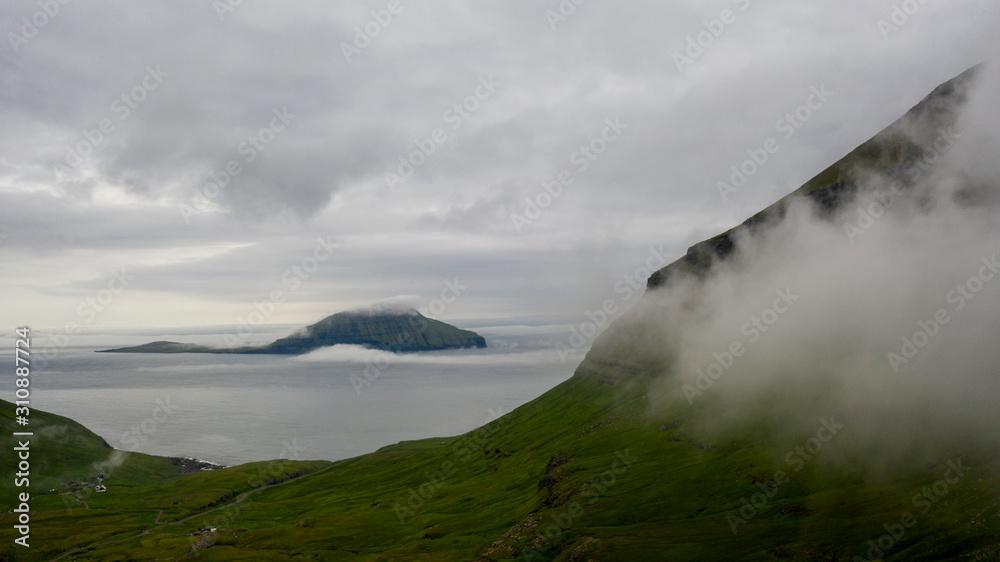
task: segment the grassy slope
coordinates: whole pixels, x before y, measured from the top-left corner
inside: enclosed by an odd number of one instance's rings
[[[363,345],[375,348],[402,352],[463,347],[485,347],[485,340],[474,332],[460,329],[440,321],[425,317],[415,310],[404,313],[387,313],[375,314],[364,312],[346,312],[335,314],[305,328],[301,333],[280,339],[256,351],[264,353],[302,353],[320,347],[338,344],[348,344]]]
[[[218,351],[208,347],[199,345],[166,341],[158,341],[131,347],[112,349],[104,351],[110,353],[210,353]]]
[[[443,322],[425,317],[415,310],[402,313],[394,312],[377,314],[366,312],[347,312],[335,314],[303,329],[298,333],[275,341],[265,346],[229,349],[166,341],[160,341],[129,347],[106,350],[115,353],[211,353],[218,354],[241,353],[264,354],[303,354],[318,348],[338,344],[351,344],[398,352],[410,352],[459,348],[486,347],[485,339],[472,331],[461,329]]]
[[[877,483],[866,483],[860,474],[816,461],[797,474],[781,459],[793,443],[768,443],[750,435],[726,445],[698,442],[685,433],[682,417],[649,417],[643,389],[651,374],[639,372],[623,379],[622,368],[587,360],[576,376],[538,399],[466,436],[406,442],[333,465],[328,471],[255,494],[237,510],[217,512],[177,525],[159,527],[148,535],[78,555],[81,560],[182,558],[191,550],[192,538],[184,535],[205,524],[220,525],[212,546],[196,551],[203,560],[443,560],[510,559],[528,547],[541,551],[537,559],[656,560],[848,560],[907,510],[918,514],[918,522],[885,559],[937,560],[1000,544],[1000,512],[995,501],[1000,491],[998,460],[955,451],[971,469],[925,516],[911,506],[911,496],[941,477],[946,461]],[[125,495],[103,494],[90,508],[36,515],[37,533],[70,523],[82,532],[71,540],[47,539],[44,548],[56,550],[147,526],[156,518],[151,508],[166,508],[172,520],[196,511],[198,506],[247,487],[259,464],[165,480]],[[758,515],[733,534],[724,514],[758,491],[755,482],[767,479],[781,468],[793,475]],[[397,512],[422,485],[428,498],[413,503],[413,512]],[[546,546],[536,535],[564,522],[557,539]],[[295,467],[304,473],[330,465],[317,463]],[[615,453],[627,451],[632,464],[624,466]]]
[[[13,404],[0,399],[0,419],[3,429],[0,439],[4,451],[12,451],[3,455],[1,489],[6,506],[0,524],[10,530],[15,518],[7,510],[15,507],[18,493],[28,491],[31,495],[31,551],[11,547],[13,537],[0,548],[0,560],[10,556],[17,560],[47,559],[53,553],[110,539],[128,536],[150,527],[161,509],[164,522],[210,509],[212,504],[249,489],[259,482],[282,480],[294,474],[310,472],[330,465],[326,462],[300,463],[282,462],[270,473],[266,462],[184,476],[168,458],[114,450],[100,437],[71,419],[38,410],[31,410],[29,427],[15,425]],[[29,487],[15,487],[14,431],[31,431]],[[109,492],[94,493],[97,474],[104,474]]]
[[[4,451],[12,451],[16,444],[13,432],[32,431],[30,460],[32,471],[29,488],[36,494],[60,486],[72,480],[83,484],[102,472],[124,485],[134,485],[147,482],[152,478],[161,478],[179,475],[178,469],[165,458],[141,454],[116,452],[100,437],[71,419],[34,409],[30,410],[30,425],[25,428],[14,423],[14,406],[9,402],[0,400],[0,422],[4,430],[0,437]],[[15,473],[15,459],[12,454],[4,454],[1,468],[4,475]],[[5,495],[11,493],[14,488],[13,478],[4,478],[0,483],[0,487]]]
[[[571,380],[478,431],[463,436],[407,442],[339,463],[278,463],[275,479],[315,472],[254,494],[236,508],[214,511],[178,524],[152,528],[149,534],[79,554],[80,560],[177,559],[188,556],[196,539],[184,535],[209,523],[221,527],[193,553],[203,560],[441,560],[507,559],[537,551],[536,560],[853,560],[907,511],[918,520],[884,556],[886,560],[1000,560],[1000,458],[958,446],[935,462],[918,464],[877,481],[867,481],[860,471],[824,460],[823,451],[835,455],[838,442],[835,438],[799,473],[784,461],[786,453],[811,435],[778,439],[769,434],[765,423],[718,442],[702,442],[685,428],[685,407],[651,414],[646,399],[647,383],[664,372],[664,364],[631,357],[637,340],[656,336],[622,320],[604,334]],[[66,510],[58,496],[40,497],[34,501],[38,550],[18,553],[18,559],[41,559],[52,553],[153,527],[157,509],[165,510],[164,520],[177,520],[228,503],[258,480],[265,463],[188,476],[171,476],[157,459],[131,454],[121,470],[122,482],[106,494],[90,496],[91,507]],[[70,432],[85,436],[83,444],[69,439],[47,444],[53,474],[77,474],[108,451],[75,424]],[[735,535],[725,515],[737,512],[778,469],[791,477]],[[972,468],[924,513],[912,503],[914,496],[944,476],[948,460],[959,459]],[[881,153],[898,163],[900,154],[890,150],[868,154],[864,146],[855,157],[882,166]],[[805,191],[843,179],[835,166],[818,177]],[[77,462],[69,447],[81,449],[87,462]],[[617,453],[627,452],[630,466],[623,465]],[[0,523],[10,528],[11,515],[2,515]],[[67,526],[75,531],[69,538],[60,535]],[[553,541],[538,538],[551,530]]]

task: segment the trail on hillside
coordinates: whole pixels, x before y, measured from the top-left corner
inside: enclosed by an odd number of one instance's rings
[[[68,551],[51,560],[50,562],[57,561],[79,552],[113,544],[129,541],[148,534],[160,527],[180,524],[199,517],[221,510],[226,509],[242,502],[252,494],[293,482],[298,482],[312,476],[320,474],[333,468],[338,463],[334,463],[326,467],[311,473],[287,479],[283,481],[252,489],[243,493],[232,502],[170,522],[160,522],[164,510],[160,509],[151,510],[157,512],[157,516],[154,521],[154,525],[132,536],[91,544]]]

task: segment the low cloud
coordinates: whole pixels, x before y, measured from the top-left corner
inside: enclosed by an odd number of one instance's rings
[[[421,298],[417,295],[397,295],[373,304],[359,307],[346,312],[357,314],[363,313],[370,314],[404,314],[416,309],[421,302]]]
[[[822,216],[804,199],[792,204],[782,220],[762,234],[738,237],[732,258],[715,264],[705,279],[680,278],[647,295],[623,329],[644,333],[641,346],[646,357],[660,361],[666,371],[650,392],[654,410],[691,421],[696,431],[714,436],[767,434],[790,438],[814,428],[821,416],[835,416],[845,427],[837,448],[841,457],[874,470],[952,447],[997,442],[996,405],[1000,400],[1000,349],[996,339],[1000,329],[1000,210],[995,159],[982,146],[997,147],[998,113],[987,99],[996,91],[997,73],[989,68],[961,116],[953,146],[939,153],[911,187],[901,191],[895,177],[866,176],[861,194],[832,217]],[[935,138],[926,131],[916,137]]]
[[[322,348],[292,359],[298,361],[323,363],[346,362],[365,364],[432,364],[497,366],[502,364],[532,365],[553,364],[558,362],[558,356],[550,350],[535,350],[519,352],[497,352],[482,350],[455,350],[435,352],[405,353],[397,353],[355,345],[335,345],[330,347]]]

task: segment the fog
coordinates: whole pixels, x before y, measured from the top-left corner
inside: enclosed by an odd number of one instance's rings
[[[374,366],[383,370],[393,365],[432,365],[437,364],[487,366],[498,367],[508,365],[518,365],[537,366],[560,363],[558,354],[551,349],[527,349],[513,352],[509,347],[500,345],[497,352],[475,348],[463,350],[459,349],[442,351],[411,353],[398,353],[355,345],[337,345],[321,348],[304,355],[292,358],[296,362],[317,363],[335,362],[356,363]]]
[[[943,452],[995,441],[1000,435],[996,411],[1000,402],[999,347],[1000,309],[998,166],[996,157],[1000,117],[993,101],[1000,82],[996,67],[982,70],[953,131],[908,130],[925,145],[925,166],[902,171],[913,184],[904,190],[889,177],[867,175],[859,196],[832,217],[820,218],[810,202],[794,202],[780,223],[756,236],[742,235],[731,258],[715,264],[705,279],[679,278],[648,294],[629,318],[644,334],[643,355],[667,360],[649,395],[653,410],[692,422],[694,430],[716,440],[725,435],[769,434],[779,444],[817,430],[821,417],[833,416],[842,425],[836,450],[824,455],[877,470],[923,459],[941,460]]]
[[[399,315],[408,313],[409,311],[417,309],[421,300],[418,295],[397,295],[373,304],[355,308],[347,312],[355,314],[363,314],[375,315],[382,314]]]

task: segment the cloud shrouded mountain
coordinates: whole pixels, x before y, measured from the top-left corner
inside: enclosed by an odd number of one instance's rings
[[[810,184],[828,195],[789,198],[731,236],[702,267],[671,267],[627,314],[604,332],[571,379],[498,419],[492,408],[486,425],[461,436],[405,441],[339,463],[272,461],[258,487],[246,471],[264,473],[261,462],[227,469],[209,476],[175,477],[176,468],[159,459],[132,454],[118,459],[115,480],[137,474],[128,491],[119,484],[103,510],[74,509],[74,525],[96,532],[47,537],[35,557],[87,550],[94,556],[148,556],[153,544],[159,557],[245,553],[261,556],[307,555],[324,559],[369,553],[388,558],[438,559],[747,560],[995,560],[1000,532],[996,354],[997,207],[995,165],[982,146],[995,146],[996,122],[990,115],[997,74],[988,68],[969,86],[940,89],[911,115]],[[151,525],[148,516],[122,497],[169,507],[178,525],[216,530],[185,539],[174,525]],[[292,362],[371,361],[371,351],[349,346],[310,354]],[[67,475],[87,474],[106,453],[95,447],[62,466]],[[189,499],[207,484],[226,506]],[[445,366],[456,356],[399,359]],[[88,432],[64,423],[87,442],[100,445]],[[400,296],[386,307],[397,313],[409,299]],[[500,361],[538,360],[518,353]],[[219,486],[244,486],[219,496]]]
[[[986,66],[943,85],[906,116],[808,184],[796,195],[779,202],[740,228],[692,248],[687,257],[657,273],[643,302],[592,351],[588,361],[623,360],[652,363],[665,374],[652,386],[654,408],[682,414],[699,430],[714,436],[756,425],[771,436],[793,435],[816,423],[816,415],[834,415],[849,428],[850,446],[840,447],[841,462],[877,471],[919,458],[934,458],[959,447],[987,448],[999,443],[994,408],[1000,396],[1000,379],[997,375],[1000,290],[1000,182],[996,160],[982,149],[997,145],[998,116],[991,101],[1000,84],[995,66]]]

